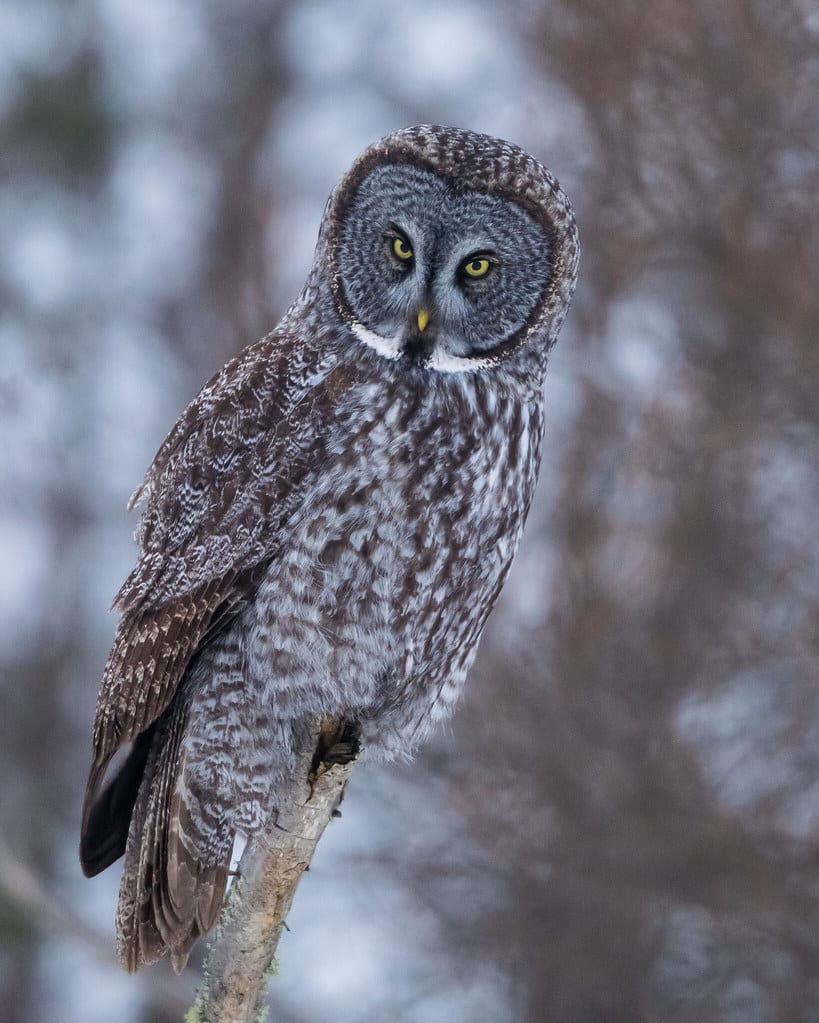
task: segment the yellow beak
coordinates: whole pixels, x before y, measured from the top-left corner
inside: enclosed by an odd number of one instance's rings
[[[429,319],[429,312],[425,309],[421,309],[418,313],[417,319],[419,331],[422,332],[424,331],[428,323]]]

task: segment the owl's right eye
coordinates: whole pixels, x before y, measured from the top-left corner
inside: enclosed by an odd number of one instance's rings
[[[391,240],[390,249],[395,258],[404,264],[409,264],[414,256],[413,250],[406,239],[399,235],[394,235]]]

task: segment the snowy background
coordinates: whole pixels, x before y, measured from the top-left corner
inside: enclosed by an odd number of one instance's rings
[[[178,412],[228,357],[272,327],[304,280],[326,196],[359,150],[396,127],[423,122],[456,124],[513,139],[548,163],[576,204],[584,248],[578,297],[552,361],[546,394],[548,433],[541,482],[522,552],[486,635],[458,717],[411,766],[361,767],[297,897],[269,998],[276,1023],[490,1021],[748,1023],[819,1020],[819,400],[819,16],[812,0],[662,0],[650,5],[581,0],[536,3],[217,0],[4,0],[0,14],[0,1014],[7,1023],[179,1020],[197,985],[196,964],[177,980],[165,964],[130,979],[114,964],[112,940],[118,869],[86,882],[76,861],[77,829],[98,680],[116,623],[105,611],[135,556],[125,504]]]

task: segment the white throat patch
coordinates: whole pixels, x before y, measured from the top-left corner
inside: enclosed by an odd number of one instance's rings
[[[444,373],[462,373],[471,372],[491,365],[493,360],[479,356],[454,356],[435,346],[425,364],[427,368]],[[351,326],[354,333],[359,340],[385,358],[395,362],[402,358],[404,342],[403,334],[399,333],[393,337],[383,337],[358,322],[353,322]]]

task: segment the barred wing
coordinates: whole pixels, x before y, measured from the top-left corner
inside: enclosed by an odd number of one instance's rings
[[[137,536],[141,549],[139,560],[114,601],[123,614],[100,688],[93,737],[93,758],[85,799],[83,831],[107,766],[116,750],[148,728],[166,710],[197,648],[239,610],[286,536],[286,527],[324,453],[334,404],[350,381],[331,354],[311,358],[292,335],[273,335],[246,349],[214,377],[187,408],[161,447],[131,505],[146,501]]]

